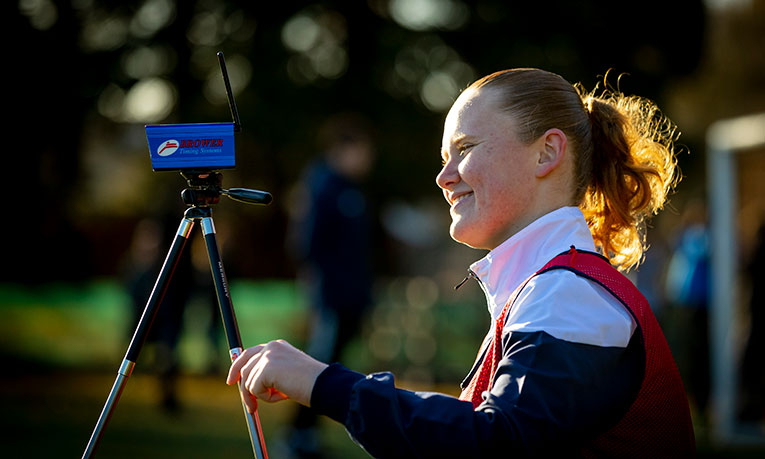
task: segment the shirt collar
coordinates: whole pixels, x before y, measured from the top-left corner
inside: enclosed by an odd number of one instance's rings
[[[487,298],[487,305],[493,319],[497,319],[514,290],[530,276],[557,255],[570,249],[571,244],[582,250],[595,251],[595,245],[587,223],[579,207],[561,207],[539,218],[492,250],[483,258],[472,264],[470,268],[476,276]]]

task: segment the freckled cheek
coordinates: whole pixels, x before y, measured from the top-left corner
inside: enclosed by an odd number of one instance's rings
[[[482,181],[480,167],[475,163],[470,161],[470,158],[466,158],[458,167],[458,171],[461,181],[473,188],[480,185]]]

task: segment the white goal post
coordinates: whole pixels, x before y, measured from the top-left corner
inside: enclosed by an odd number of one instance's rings
[[[714,411],[712,429],[716,440],[726,443],[737,443],[742,440],[737,429],[736,410],[738,383],[738,357],[734,323],[736,307],[740,299],[737,289],[737,275],[739,268],[737,232],[738,186],[737,179],[738,175],[736,157],[738,153],[765,146],[765,113],[717,121],[707,129],[707,183],[711,240],[711,307],[709,316],[711,387],[712,402]]]

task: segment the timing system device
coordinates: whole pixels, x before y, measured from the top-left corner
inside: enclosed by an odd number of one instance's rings
[[[174,124],[145,125],[146,132],[153,170],[158,171],[204,171],[235,168],[235,155],[234,132],[240,131],[240,123],[238,113],[231,89],[224,58],[222,53],[217,53],[219,60],[233,121],[220,123]]]

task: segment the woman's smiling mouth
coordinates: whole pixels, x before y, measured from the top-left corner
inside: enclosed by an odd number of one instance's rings
[[[451,207],[454,208],[461,202],[466,198],[473,195],[473,192],[468,192],[459,195],[455,197],[451,200]]]

